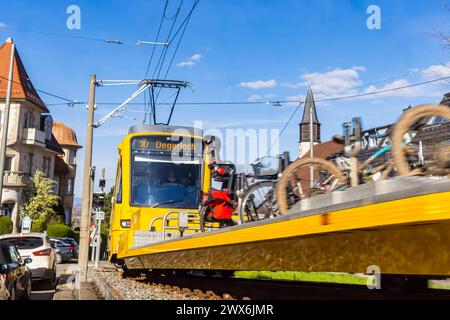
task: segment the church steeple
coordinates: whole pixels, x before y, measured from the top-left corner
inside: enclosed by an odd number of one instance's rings
[[[311,113],[312,113],[313,133],[313,143],[320,143],[320,128],[321,124],[318,120],[315,104],[313,93],[309,87],[307,94],[303,116],[300,125],[300,143],[306,142],[310,143],[310,124],[311,122],[310,117]]]

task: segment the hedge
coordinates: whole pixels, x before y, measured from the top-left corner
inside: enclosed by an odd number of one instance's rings
[[[13,227],[13,223],[11,219],[7,216],[0,216],[0,235],[8,234],[12,232]]]
[[[65,225],[61,224],[53,224],[55,225],[50,225],[47,229],[47,235],[50,237],[58,237],[65,238],[63,237],[71,238],[75,238],[75,232],[69,227]]]

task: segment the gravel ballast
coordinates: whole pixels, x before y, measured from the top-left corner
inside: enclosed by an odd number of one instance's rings
[[[192,291],[187,288],[181,288],[156,284],[151,284],[124,278],[122,276],[122,272],[111,265],[102,264],[96,271],[94,268],[89,268],[88,275],[88,281],[95,283],[95,284],[105,300],[200,300],[211,299],[215,300],[222,299],[211,292],[204,293],[197,290]]]

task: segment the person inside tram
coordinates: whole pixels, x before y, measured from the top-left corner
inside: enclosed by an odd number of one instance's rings
[[[151,202],[152,193],[154,189],[157,185],[157,181],[153,171],[150,165],[145,166],[143,171],[138,174],[135,173],[134,182],[133,195],[133,199],[135,203],[142,204],[146,204]]]
[[[168,173],[168,175],[167,182],[170,183],[178,183],[178,179],[176,177],[176,171],[174,169],[170,169]]]
[[[182,183],[183,187],[187,188],[194,185],[195,183],[194,178],[193,180],[193,175],[191,171],[188,171],[186,178],[183,178],[181,181],[181,185]]]

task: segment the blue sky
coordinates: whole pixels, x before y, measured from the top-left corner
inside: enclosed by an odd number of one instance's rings
[[[308,86],[312,87],[316,97],[332,97],[396,87],[450,75],[449,51],[444,49],[432,33],[450,30],[450,11],[443,7],[442,0],[418,1],[392,0],[388,1],[286,0],[271,1],[257,0],[201,0],[191,20],[167,78],[190,81],[196,89],[183,91],[179,101],[232,101],[295,100],[304,98]],[[0,41],[12,35],[35,87],[79,101],[87,101],[90,74],[96,72],[98,79],[143,79],[152,47],[131,45],[136,40],[154,41],[165,0],[93,1],[40,0],[36,1],[15,0],[0,2]],[[447,82],[362,98],[317,104],[324,141],[341,130],[341,123],[360,115],[366,128],[394,122],[407,105],[438,102],[450,88]],[[206,128],[281,129],[295,108],[295,103],[277,107],[269,105],[199,106],[178,106],[172,124],[192,125],[194,120],[203,120]],[[131,111],[122,119],[113,118],[95,132],[94,166],[107,169],[108,183],[112,183],[115,171],[116,147],[131,125],[142,122],[144,106],[130,106]],[[54,120],[64,122],[75,129],[80,143],[84,145],[86,111],[85,107],[50,106]],[[297,153],[299,112],[280,139],[280,149]],[[124,101],[135,87],[115,88],[97,88],[97,101]],[[18,31],[5,27],[68,35],[122,40],[131,44],[119,45]],[[74,4],[81,8],[81,30],[70,30],[66,28],[67,7]],[[381,30],[369,30],[366,25],[368,5],[379,5],[381,12]],[[83,149],[79,154],[79,163],[76,195],[81,194]],[[181,0],[169,0],[166,17],[172,17]],[[193,0],[184,0],[178,24],[191,8]],[[99,118],[113,106],[100,106],[96,111]],[[165,20],[161,34],[164,39],[172,22]],[[42,94],[43,99],[49,104],[63,102]],[[160,46],[155,53],[159,58]]]

